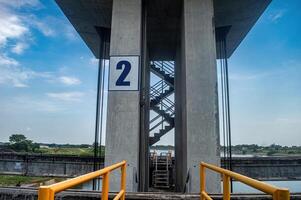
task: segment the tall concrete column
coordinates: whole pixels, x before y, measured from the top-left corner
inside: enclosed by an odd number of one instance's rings
[[[108,96],[107,124],[106,137],[105,162],[106,166],[119,162],[123,160],[127,160],[127,180],[126,187],[127,191],[137,191],[138,185],[139,133],[139,113],[140,115],[139,106],[139,91],[109,91]],[[113,0],[110,53],[111,56],[134,55],[140,56],[141,52],[141,0]],[[116,172],[110,175],[110,191],[119,191],[120,185],[119,173]]]
[[[214,13],[213,4],[213,0],[183,0],[184,7],[183,10],[183,25],[182,46],[183,50],[182,57],[182,71],[185,75],[185,79],[182,79],[184,86],[185,108],[183,108],[185,121],[184,126],[186,130],[187,148],[187,169],[189,172],[189,177],[188,192],[199,192],[199,187],[200,183],[199,176],[199,167],[200,161],[211,163],[220,166],[219,145],[218,108],[217,83],[216,58],[215,39],[213,19]],[[207,173],[207,192],[220,192],[220,176],[216,174]]]

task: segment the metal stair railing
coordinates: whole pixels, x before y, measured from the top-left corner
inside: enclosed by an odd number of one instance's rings
[[[174,103],[169,97],[174,91],[173,81],[169,81],[174,79],[174,61],[151,61],[150,64],[152,69],[155,74],[162,79],[150,87],[150,106],[152,110],[159,114],[150,120],[149,131],[150,133],[156,131],[154,134],[154,137],[150,137],[151,144],[153,144],[160,140],[161,137],[168,132],[174,127],[174,123],[175,107]]]
[[[152,61],[151,64],[152,64],[157,68],[158,68],[163,71],[171,77],[173,78],[174,76],[174,65],[173,61]]]
[[[154,160],[155,162],[155,168],[153,172],[153,186],[156,188],[164,188],[166,189],[170,187],[170,180],[169,178],[170,172],[169,170],[171,162],[171,154],[169,153],[161,153],[160,156],[156,156]]]
[[[153,85],[150,89],[150,99],[152,100],[158,97],[159,97],[167,91],[168,90],[170,90],[170,86],[164,81],[162,80]],[[163,90],[163,93],[162,92]]]
[[[155,122],[158,121],[156,120],[163,117],[160,115],[158,115],[150,121],[150,129],[149,130],[150,132],[154,130],[165,122],[165,120],[160,120],[159,122]],[[155,125],[153,124],[156,123]]]
[[[101,199],[104,200],[108,200],[109,198],[109,176],[112,172],[112,171],[117,169],[120,168],[121,170],[121,179],[120,177],[121,184],[121,188],[120,190],[114,198],[114,200],[119,200],[117,199],[125,200],[126,186],[126,172],[127,162],[125,161],[121,161],[123,162],[120,162],[97,171],[91,172],[80,176],[47,186],[40,186],[38,192],[38,200],[52,200],[56,199],[55,194],[73,187],[89,181],[99,177],[101,176],[103,177],[102,182],[102,186]]]
[[[223,178],[223,200],[230,200],[231,192],[231,186],[230,182],[232,178],[251,187],[271,195],[273,200],[289,200],[290,198],[290,192],[288,189],[284,188],[277,187],[251,178],[234,172],[229,170],[224,169],[208,163],[201,162],[200,165],[200,199],[203,200],[212,200],[212,199],[206,191],[206,169],[208,169],[214,172],[221,174]]]
[[[164,99],[158,104],[162,106],[164,112],[170,115],[171,117],[174,116],[175,112],[175,108],[174,101],[173,103],[170,99],[166,98]],[[160,110],[162,110],[161,108]]]

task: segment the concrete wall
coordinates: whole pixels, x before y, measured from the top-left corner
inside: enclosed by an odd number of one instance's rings
[[[14,154],[0,154],[0,174],[18,174],[32,176],[54,176],[58,177],[63,176],[69,177],[76,176],[87,173],[93,171],[93,157],[85,157],[63,156],[39,155]],[[99,164],[103,163],[103,159],[98,159]]]
[[[185,99],[184,117],[186,130],[183,131],[187,138],[186,147],[187,145],[187,169],[190,173],[188,192],[195,192],[199,191],[199,162],[203,161],[219,165],[220,161],[219,154],[219,133],[218,124],[217,77],[216,60],[215,37],[213,19],[214,12],[213,5],[213,0],[188,0],[183,2],[183,35],[182,39],[184,43],[182,47],[183,51],[182,57],[183,63],[181,72],[185,74],[185,79],[181,80],[184,85],[183,95]],[[220,187],[219,176],[216,174],[208,173],[207,178],[207,190],[210,192],[220,192]]]
[[[22,174],[32,176],[74,176],[84,174],[93,171],[93,157],[79,157],[69,156],[47,155],[36,155],[16,154],[12,154],[0,154],[0,174]],[[251,158],[233,158],[232,163],[233,171],[240,173],[253,178],[265,180],[284,180],[288,179],[292,180],[296,179],[301,180],[301,157],[253,157]],[[99,159],[98,161],[102,167],[103,159]],[[224,162],[222,158],[221,163],[222,167],[224,166]]]
[[[139,145],[140,113],[140,98],[139,91],[109,91],[108,95],[107,122],[106,140],[105,163],[106,166],[116,163],[122,160],[127,160],[128,165],[127,170],[127,191],[137,191],[138,187]],[[140,56],[141,52],[141,0],[113,0],[112,20],[111,33],[110,54],[111,56],[132,55]],[[112,191],[117,191],[120,187],[119,173],[112,173],[110,183],[110,187]]]
[[[232,162],[233,171],[243,174],[250,177],[262,180],[283,180],[287,179],[292,180],[296,179],[301,180],[301,157],[254,157],[252,158],[234,158]],[[221,165],[223,166],[224,161]]]

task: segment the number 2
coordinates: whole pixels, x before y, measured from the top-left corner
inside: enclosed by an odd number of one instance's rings
[[[117,71],[118,70],[122,70],[122,69],[124,65],[124,68],[122,72],[116,82],[116,86],[130,86],[130,81],[125,81],[125,80],[129,73],[131,69],[131,65],[130,62],[123,60],[119,62],[118,62],[116,66]]]

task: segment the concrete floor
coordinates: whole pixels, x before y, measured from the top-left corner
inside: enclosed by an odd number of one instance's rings
[[[0,200],[33,200],[37,199],[37,189],[33,188],[27,188],[5,187],[0,187]],[[138,200],[136,199],[144,200],[148,200],[153,199],[151,200],[168,199],[180,199],[184,200],[185,199],[189,199],[193,200],[195,199],[199,199],[199,194],[191,194],[169,193],[127,193],[126,198],[128,200]],[[62,192],[55,196],[61,200],[69,200],[73,199],[82,200],[99,200],[100,196],[100,192],[96,192],[77,190],[70,190],[67,192]],[[231,199],[236,200],[245,200],[249,199],[256,200],[262,200],[271,199],[271,197],[266,195],[254,194],[236,194],[231,196]],[[296,194],[291,194],[291,200],[301,200],[301,193]],[[222,199],[222,195],[212,195],[212,199]],[[116,195],[115,193],[110,194],[110,199]]]

